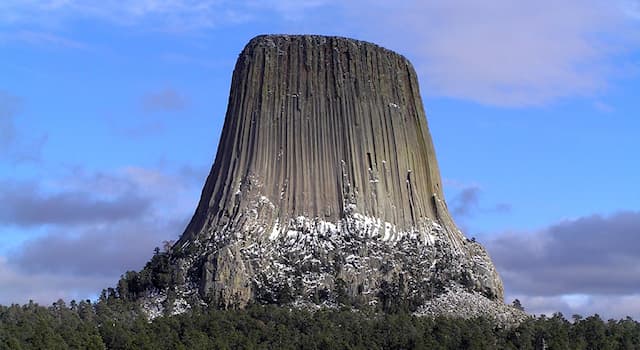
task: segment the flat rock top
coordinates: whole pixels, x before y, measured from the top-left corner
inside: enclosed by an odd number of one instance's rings
[[[404,61],[411,66],[410,61],[402,55],[396,52],[371,42],[350,38],[338,36],[329,36],[310,34],[293,35],[283,34],[266,34],[259,35],[251,39],[242,52],[254,50],[255,48],[284,47],[293,44],[300,44],[304,43],[309,47],[331,46],[338,47],[352,46],[361,47],[366,47],[369,49],[380,51],[392,56],[396,56]]]

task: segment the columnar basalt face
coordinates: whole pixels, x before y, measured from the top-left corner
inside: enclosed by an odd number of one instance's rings
[[[398,54],[369,43],[341,38],[313,36],[261,36],[251,41],[241,54],[235,69],[225,126],[215,164],[198,210],[201,217],[214,214],[216,221],[233,220],[244,199],[243,190],[261,185],[260,193],[276,206],[274,215],[281,220],[302,216],[336,221],[353,211],[392,223],[398,228],[407,229],[418,226],[422,218],[438,219],[434,196],[442,198],[440,176],[419,93],[415,72],[408,60]],[[204,223],[196,221],[189,228],[190,233],[199,231]]]
[[[234,71],[227,113],[214,165],[207,180],[195,215],[171,253],[179,284],[173,287],[177,295],[213,301],[223,306],[242,306],[251,301],[270,302],[384,304],[393,299],[410,300],[416,307],[454,290],[462,290],[494,300],[502,300],[502,285],[490,259],[480,245],[466,239],[454,224],[444,203],[440,176],[414,70],[407,58],[373,44],[339,37],[274,35],[254,37],[241,53]]]

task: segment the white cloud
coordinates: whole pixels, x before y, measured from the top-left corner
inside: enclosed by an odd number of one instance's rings
[[[410,54],[414,59],[417,70],[422,74],[422,85],[427,94],[466,99],[492,105],[515,106],[544,104],[559,98],[594,94],[606,88],[615,66],[614,61],[622,51],[622,45],[611,40],[621,40],[628,17],[613,4],[597,0],[575,0],[559,1],[548,0],[515,2],[508,0],[497,0],[480,2],[472,0],[426,1],[410,0],[392,6],[380,1],[365,9],[363,17],[379,17],[377,21],[361,20],[362,24],[372,33],[366,35],[382,39],[388,46]]]
[[[89,2],[81,0],[44,0],[40,1],[6,0],[0,4],[0,23],[18,24],[23,23],[40,23],[57,24],[70,19],[85,18],[98,19],[121,25],[143,25],[150,29],[180,32],[217,27],[222,25],[244,23],[256,19],[263,18],[266,12],[276,15],[278,19],[297,20],[308,10],[324,5],[329,1],[317,0],[274,0],[266,1],[244,0],[235,1],[229,0],[105,0],[97,2]]]
[[[596,95],[607,88],[613,76],[635,64],[624,62],[625,52],[640,48],[640,40],[632,38],[637,30],[640,6],[637,0],[569,0],[561,1],[547,0],[514,2],[509,0],[495,0],[479,2],[474,0],[453,0],[444,2],[436,0],[372,1],[356,0],[347,2],[334,0],[242,0],[238,1],[222,0],[107,0],[98,2],[50,0],[38,1],[5,0],[0,5],[0,23],[25,23],[35,27],[52,22],[59,24],[74,19],[95,19],[126,26],[138,26],[145,29],[183,33],[259,22],[275,28],[293,28],[297,31],[332,33],[338,28],[343,28],[343,35],[354,35],[383,44],[410,56],[421,75],[422,86],[428,96],[441,96],[474,101],[485,104],[504,106],[525,106],[546,104],[565,97]],[[31,39],[73,44],[57,37],[47,37],[40,34]]]
[[[336,2],[335,0],[261,0],[256,1],[246,1],[250,8],[268,10],[272,10],[281,15],[285,19],[295,21],[303,19],[303,18],[311,13],[308,12]]]

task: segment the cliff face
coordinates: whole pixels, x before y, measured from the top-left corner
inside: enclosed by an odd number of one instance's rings
[[[337,37],[277,35],[255,37],[243,50],[235,67],[225,122],[215,161],[205,185],[195,215],[170,254],[174,284],[169,289],[179,305],[205,301],[222,307],[243,306],[252,301],[276,303],[377,305],[388,308],[400,301],[415,309],[422,307],[454,290],[501,302],[503,295],[502,284],[487,254],[478,243],[467,240],[454,224],[444,203],[440,176],[414,69],[408,60],[400,55],[370,43]],[[167,291],[158,290],[155,301],[166,299]]]
[[[436,219],[438,214],[432,196],[442,197],[439,172],[420,97],[415,73],[409,62],[401,56],[372,44],[339,38],[312,36],[264,36],[253,39],[242,52],[235,68],[226,120],[216,160],[204,192],[196,217],[183,240],[202,229],[206,217],[234,219],[246,200],[246,190],[260,185],[260,193],[276,206],[275,217],[280,220],[301,216],[337,221],[355,205],[359,213],[394,223],[399,228],[406,229],[418,226],[423,218]]]

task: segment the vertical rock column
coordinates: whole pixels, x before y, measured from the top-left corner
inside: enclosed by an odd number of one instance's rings
[[[343,38],[315,36],[260,36],[252,40],[241,53],[234,72],[228,109],[216,159],[195,216],[182,240],[189,239],[208,225],[221,225],[237,221],[236,215],[242,214],[243,186],[261,186],[260,193],[275,206],[276,217],[283,221],[299,216],[324,218],[329,221],[337,221],[352,211],[393,223],[401,230],[416,227],[422,218],[438,219],[443,213],[438,214],[434,199],[443,199],[439,171],[420,96],[415,72],[409,61],[402,56],[373,44]]]
[[[236,295],[241,304],[256,296],[256,288],[280,281],[275,266],[290,268],[301,276],[313,275],[313,286],[304,285],[301,290],[308,291],[324,282],[330,290],[338,275],[374,288],[382,281],[403,274],[402,267],[380,272],[374,269],[388,263],[381,260],[407,255],[415,262],[428,265],[402,280],[417,285],[437,276],[455,276],[473,289],[495,298],[502,298],[502,285],[489,258],[479,245],[469,243],[455,226],[444,203],[440,175],[414,69],[405,57],[374,44],[339,37],[271,35],[252,38],[240,55],[234,70],[227,112],[215,161],[205,185],[195,215],[173,250],[175,256],[181,256],[181,267],[200,288],[202,294],[212,293],[224,300]],[[368,261],[366,266],[376,278],[337,272],[327,259],[337,259],[336,237],[343,239],[348,235],[369,236],[372,248],[364,241],[353,247],[351,255]],[[297,249],[318,261],[320,265],[310,268],[305,261],[289,254]],[[446,273],[434,272],[446,259],[456,262]],[[362,255],[370,251],[381,252],[374,260]],[[411,243],[397,243],[415,236],[422,237]],[[301,277],[294,283],[310,283],[311,278]],[[401,266],[408,263],[393,260],[388,265]],[[380,241],[391,242],[388,246],[379,246]]]

